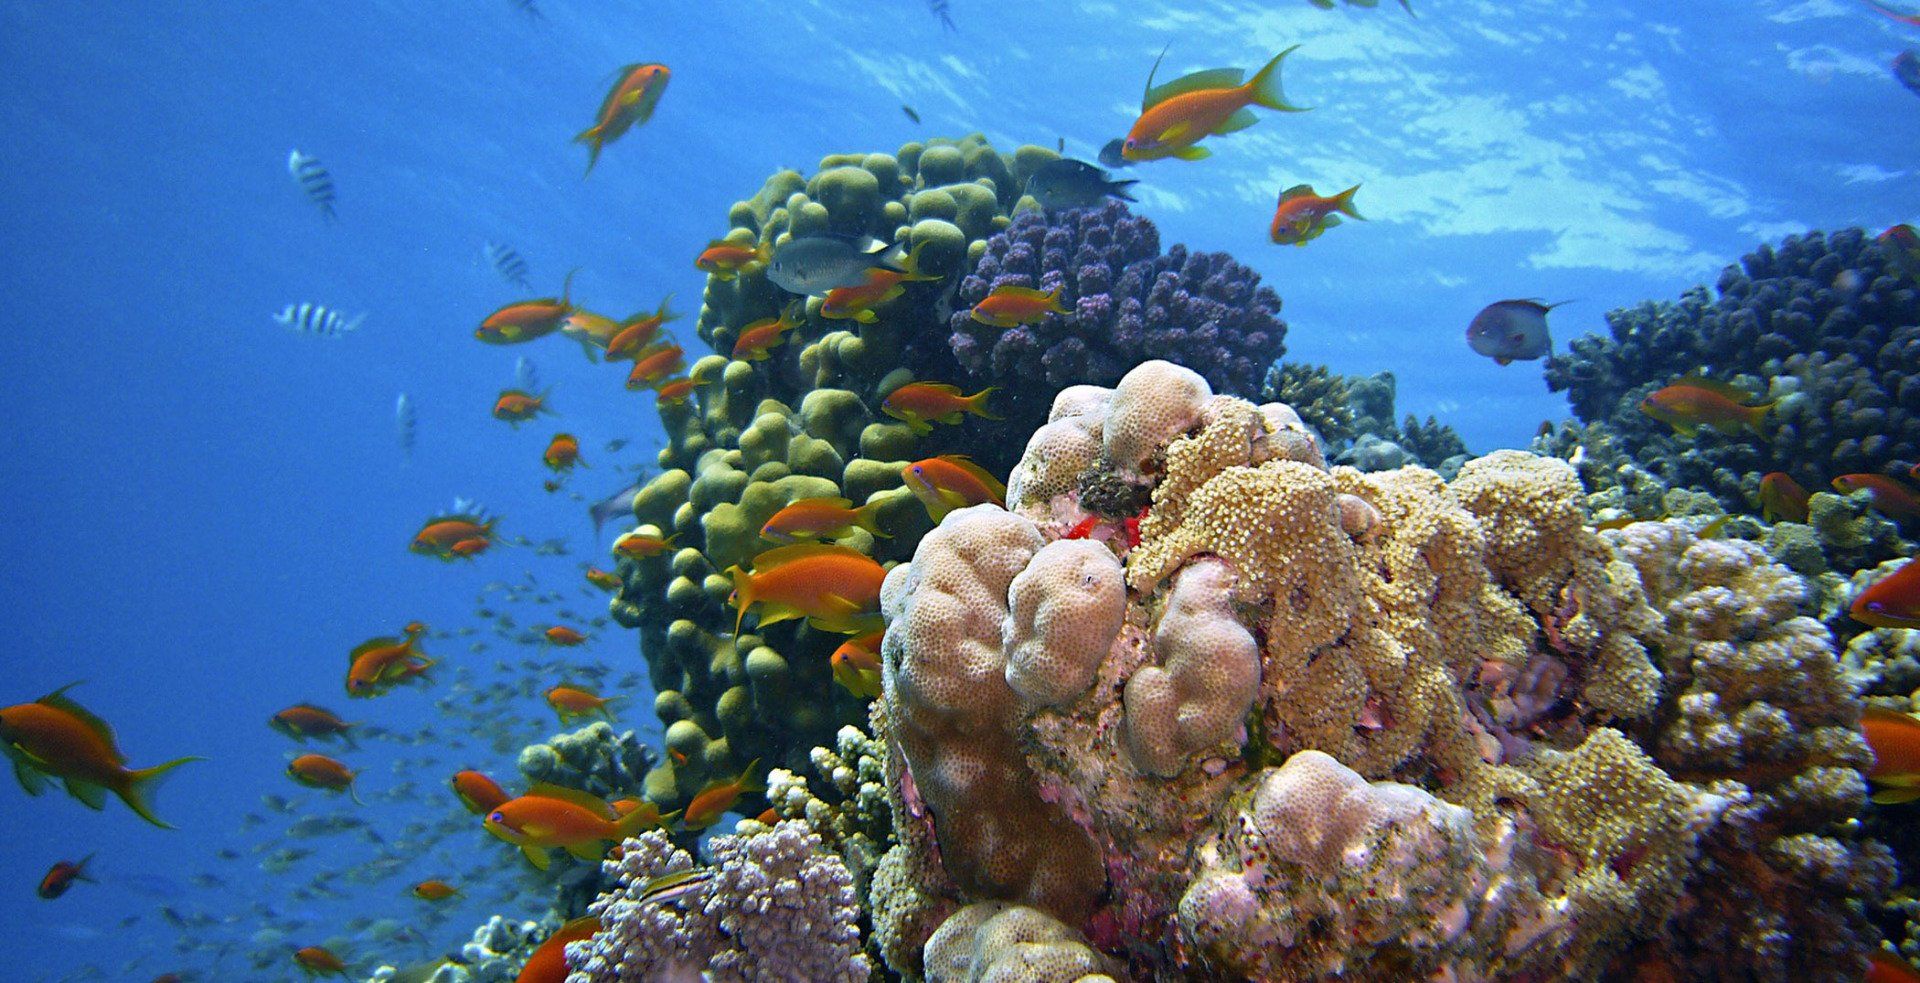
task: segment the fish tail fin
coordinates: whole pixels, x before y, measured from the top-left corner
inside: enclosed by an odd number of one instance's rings
[[[589,162],[583,175],[583,179],[590,174],[596,164],[604,144],[601,127],[597,125],[583,131],[574,138],[574,142],[585,144],[589,149],[590,153]]]
[[[858,508],[853,512],[855,525],[878,538],[892,538],[890,534],[883,531],[879,526],[879,514],[880,502],[871,502]]]
[[[622,840],[638,836],[650,829],[654,822],[664,817],[649,814],[650,810],[643,807],[634,809],[617,819],[614,824]]]
[[[965,399],[966,410],[979,417],[990,420],[1001,420],[1003,417],[993,413],[987,408],[988,398],[990,394],[996,391],[998,387],[989,386],[972,396]]]
[[[1764,439],[1770,436],[1763,428],[1768,414],[1775,405],[1777,401],[1768,402],[1745,408],[1743,423],[1750,430]]]
[[[161,781],[174,769],[184,764],[205,759],[197,756],[187,756],[151,767],[130,772],[126,787],[115,791],[119,796],[137,815],[158,827],[171,829],[175,827],[159,818],[151,809],[151,799]]]
[[[1064,283],[1060,283],[1046,295],[1046,309],[1053,312],[1063,314],[1069,313],[1061,304],[1061,299]]]
[[[737,608],[734,642],[737,652],[745,611],[754,603],[752,576],[736,564],[728,570],[733,583],[733,600]]]
[[[663,298],[654,314],[663,323],[679,319],[682,315],[671,310],[670,303],[674,294],[670,293]]]
[[[1353,204],[1353,197],[1361,186],[1357,184],[1352,187],[1334,196],[1333,203],[1336,210],[1358,220],[1366,220],[1358,213]]]
[[[355,804],[364,806],[365,804],[360,798],[357,793],[357,782],[350,778],[347,784],[347,790],[351,799]]]
[[[1279,53],[1246,83],[1246,87],[1254,103],[1268,109],[1292,112],[1306,111],[1309,107],[1295,106],[1287,101],[1281,86],[1280,69],[1284,58],[1300,46],[1295,44]]]
[[[921,253],[932,240],[928,239],[913,247],[901,264],[906,274],[905,279],[911,281],[926,281],[942,279],[938,276],[925,274],[920,271],[919,264]]]
[[[91,860],[95,857],[96,853],[89,853],[75,864],[73,876],[74,879],[91,883],[98,883],[96,879],[86,874],[86,870]]]

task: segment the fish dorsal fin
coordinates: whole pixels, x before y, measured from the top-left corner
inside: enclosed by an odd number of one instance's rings
[[[1672,385],[1684,385],[1706,390],[1744,405],[1759,397],[1731,383],[1698,375],[1690,375],[1677,381]]]
[[[1312,197],[1316,195],[1310,184],[1301,184],[1286,189],[1281,192],[1278,199],[1278,203],[1283,204],[1289,201],[1305,197]]]
[[[920,383],[921,386],[930,391],[938,392],[943,394],[956,396],[960,395],[960,391],[958,387],[949,383]]]
[[[814,543],[804,543],[780,547],[758,554],[753,561],[753,571],[757,574],[799,561],[821,557],[833,556],[866,558],[865,554],[849,547],[832,544]]]
[[[1142,110],[1149,109],[1176,97],[1198,91],[1239,87],[1244,82],[1245,74],[1243,69],[1233,68],[1215,68],[1195,72],[1147,90]]]
[[[1920,735],[1920,720],[1909,714],[1869,704],[1863,707],[1862,716],[1863,721],[1873,721],[1909,729]]]
[[[965,455],[952,454],[945,455],[943,459],[973,476],[993,491],[997,498],[1005,500],[1006,486],[994,476]]]
[[[850,509],[854,506],[850,499],[842,497],[820,497],[798,500],[792,503],[790,507],[805,505],[817,507],[826,507],[842,509]]]
[[[118,755],[113,732],[107,723],[65,695],[67,691],[78,685],[78,681],[59,688],[36,702],[62,711],[74,717],[102,740]]]
[[[370,639],[353,648],[349,653],[349,663],[357,662],[364,655],[377,649],[396,647],[403,644],[405,640],[396,637],[384,636]]]
[[[617,818],[617,812],[605,801],[584,791],[536,781],[526,790],[525,797],[532,797],[563,801],[588,810],[598,816],[609,819]]]
[[[1028,287],[1009,285],[998,288],[995,293],[1004,297],[1012,297],[1030,300],[1045,300],[1053,296],[1050,292]],[[953,390],[957,393],[958,389]]]

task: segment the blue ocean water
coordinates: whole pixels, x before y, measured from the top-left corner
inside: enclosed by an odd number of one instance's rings
[[[348,647],[417,619],[446,633],[477,625],[475,598],[489,583],[534,580],[592,616],[604,602],[577,586],[580,560],[607,565],[580,502],[616,490],[662,439],[653,404],[562,342],[505,350],[472,342],[477,319],[519,294],[486,264],[485,242],[510,243],[547,293],[575,266],[574,297],[609,314],[652,307],[670,292],[692,312],[704,281],[690,259],[774,169],[811,170],[822,155],[979,131],[1002,150],[1033,142],[1088,157],[1131,122],[1149,65],[1165,45],[1165,72],[1258,63],[1288,44],[1287,94],[1314,109],[1222,139],[1207,162],[1159,162],[1129,171],[1165,242],[1233,253],[1285,297],[1289,358],[1399,378],[1401,410],[1453,423],[1476,452],[1524,444],[1540,421],[1568,415],[1531,362],[1501,368],[1467,350],[1461,333],[1476,309],[1504,296],[1575,301],[1552,315],[1557,344],[1601,325],[1604,311],[1706,282],[1753,245],[1796,231],[1909,220],[1920,105],[1885,68],[1919,33],[1840,0],[1682,4],[1414,0],[1415,19],[1396,8],[1319,10],[1299,2],[1029,3],[953,0],[950,33],[916,0],[621,4],[539,0],[539,20],[508,2],[98,5],[0,2],[0,214],[8,247],[0,288],[16,313],[0,341],[9,399],[0,448],[10,496],[0,539],[7,704],[83,679],[73,696],[111,722],[135,766],[195,753],[157,803],[177,831],[147,827],[115,802],[97,814],[62,795],[1,792],[0,922],[10,926],[9,979],[141,979],[179,969],[210,979],[290,977],[287,949],[331,939],[353,960],[418,958],[456,946],[487,913],[538,916],[547,898],[478,827],[443,836],[407,827],[459,817],[444,775],[467,765],[511,775],[513,748],[555,730],[537,696],[495,705],[471,724],[435,709],[460,667],[480,686],[519,679],[533,651],[481,634],[428,640],[444,679],[362,703],[340,691]],[[291,819],[350,808],[283,776],[290,743],[264,726],[269,713],[304,698],[425,742],[372,742],[354,759],[379,847],[359,835],[279,841]],[[587,125],[612,71],[632,61],[665,61],[676,76],[654,121],[609,147],[589,178],[572,135]],[[412,532],[458,495],[484,502],[511,535],[568,541],[569,557],[505,546],[468,565],[407,554]],[[1358,222],[1296,250],[1266,241],[1276,190],[1361,184]],[[537,362],[559,417],[514,430],[487,415],[521,353]],[[272,323],[273,312],[307,301],[368,317],[343,339],[303,338]],[[324,161],[338,185],[338,222],[324,222],[285,172],[293,147]],[[555,428],[580,434],[588,468],[548,494],[539,455]],[[93,854],[96,882],[44,902],[32,890],[51,862]],[[576,655],[625,673],[642,667],[631,634],[610,625]],[[405,887],[433,875],[459,879],[469,894],[428,914]],[[418,443],[409,461],[395,440],[392,404],[403,391],[418,410]],[[347,925],[358,915],[393,919],[409,931],[383,944]],[[347,876],[382,856],[398,858],[391,877],[351,884]],[[653,727],[646,692],[633,692],[623,725]],[[260,861],[287,846],[315,851],[276,873]],[[292,817],[268,811],[265,794],[292,799]]]

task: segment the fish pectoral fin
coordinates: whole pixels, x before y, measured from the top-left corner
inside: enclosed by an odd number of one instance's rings
[[[1897,786],[1881,789],[1873,793],[1870,798],[1873,803],[1885,805],[1900,804],[1910,802],[1920,798],[1920,786]]]
[[[88,807],[97,811],[105,808],[106,790],[100,785],[73,778],[66,778],[63,783],[68,793]]]
[[[9,744],[7,753],[12,760],[15,776],[25,792],[30,796],[38,796],[44,793],[49,780],[45,773],[35,766],[24,754],[17,751]]]
[[[1187,146],[1173,152],[1172,156],[1182,160],[1193,161],[1204,159],[1212,155],[1210,150],[1197,146]]]
[[[551,862],[547,849],[536,845],[531,842],[521,843],[521,848],[528,861],[539,870],[546,871],[550,866]]]
[[[1169,127],[1158,135],[1157,142],[1164,144],[1176,143],[1186,136],[1192,127],[1190,122],[1183,120]]]
[[[1258,118],[1250,109],[1242,108],[1233,113],[1219,127],[1214,130],[1215,135],[1226,134],[1246,129],[1258,122]]]

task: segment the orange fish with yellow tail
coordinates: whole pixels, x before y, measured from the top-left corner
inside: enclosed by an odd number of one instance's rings
[[[1309,184],[1288,188],[1280,194],[1270,228],[1270,238],[1275,244],[1303,246],[1341,222],[1338,213],[1360,220],[1364,220],[1355,209],[1352,198],[1359,189],[1359,184],[1330,197],[1319,196]]]
[[[357,773],[349,769],[344,763],[327,756],[316,754],[304,754],[290,760],[286,772],[296,782],[305,786],[335,792],[347,792],[356,804],[363,804],[357,795],[354,784]]]
[[[555,710],[560,723],[564,726],[576,717],[600,715],[610,722],[614,719],[607,705],[623,698],[618,696],[602,698],[589,691],[566,685],[557,685],[546,692],[545,698],[551,708]]]
[[[756,759],[734,778],[715,780],[702,789],[689,803],[680,820],[681,828],[688,830],[700,830],[710,826],[735,806],[744,794],[763,790],[763,786],[752,778],[760,762]]]
[[[462,555],[454,549],[458,544],[477,539],[491,542],[497,519],[486,514],[484,510],[464,501],[456,501],[454,511],[430,517],[416,534],[409,547],[410,551],[450,561]]]
[[[484,828],[495,836],[520,848],[534,867],[544,870],[550,866],[548,850],[563,849],[583,860],[596,861],[602,858],[602,842],[617,842],[645,831],[658,821],[642,808],[622,816],[603,800],[581,791],[535,782],[526,794],[498,805],[483,821]]]
[[[586,174],[590,174],[604,146],[618,139],[635,126],[646,123],[651,118],[671,78],[671,71],[664,64],[642,63],[624,66],[595,116],[594,125],[577,135],[574,142],[586,144],[591,152]]]
[[[1920,497],[1916,497],[1914,490],[1895,479],[1883,475],[1862,473],[1842,475],[1832,480],[1832,488],[1844,495],[1864,493],[1873,509],[1890,518],[1905,521],[1920,519]]]
[[[463,894],[458,889],[444,881],[436,879],[430,879],[416,883],[409,891],[418,899],[435,902],[441,901]]]
[[[553,412],[547,404],[547,393],[535,394],[521,389],[508,389],[500,392],[491,411],[492,416],[517,428],[519,424],[529,421],[542,414],[549,414]]]
[[[882,690],[882,668],[879,654],[884,632],[874,632],[845,641],[833,652],[829,660],[834,680],[855,696],[867,699],[880,697]]]
[[[150,768],[130,770],[108,723],[64,695],[76,682],[29,703],[0,708],[0,747],[12,762],[17,780],[30,797],[43,794],[50,779],[62,780],[68,793],[95,811],[103,808],[106,793],[115,794],[144,820],[164,828],[174,828],[154,815],[149,799],[161,780],[181,764],[205,759],[185,756]]]
[[[541,943],[533,952],[516,978],[514,983],[565,983],[570,972],[565,955],[565,947],[571,943],[590,939],[601,930],[601,923],[596,916],[585,916],[566,923]]]
[[[940,281],[940,276],[921,273],[918,266],[921,253],[929,240],[914,247],[911,253],[903,259],[899,270],[877,267],[868,269],[865,282],[855,286],[833,288],[824,296],[819,312],[822,317],[830,319],[851,319],[863,324],[876,323],[879,317],[874,309],[904,295],[906,282]]]
[[[451,779],[452,787],[468,811],[478,815],[486,815],[511,798],[498,784],[485,774],[471,769],[457,772]]]
[[[580,344],[589,362],[597,362],[623,328],[622,323],[604,315],[577,307],[563,319],[559,331]]]
[[[474,334],[477,339],[488,344],[517,344],[543,337],[560,329],[565,320],[574,309],[570,301],[570,285],[574,270],[570,271],[563,284],[563,294],[558,298],[539,298],[517,302],[501,307],[484,318]]]
[[[672,298],[669,294],[652,313],[636,313],[620,324],[618,333],[613,335],[606,347],[606,359],[610,361],[633,358],[652,343],[666,322],[678,319],[680,315],[670,310],[669,305]]]
[[[309,978],[321,976],[332,976],[351,977],[346,964],[339,956],[327,948],[319,946],[310,946],[297,949],[292,956],[296,963]]]
[[[963,396],[957,387],[944,383],[913,382],[902,386],[890,393],[882,403],[882,409],[885,414],[906,423],[913,432],[923,434],[931,432],[933,423],[958,424],[965,413],[990,420],[1002,419],[987,409],[987,398],[997,388],[990,386],[970,396]]]
[[[1876,757],[1866,776],[1878,789],[1871,797],[1874,802],[1882,804],[1898,804],[1920,799],[1920,720],[1908,714],[1867,705],[1862,712],[1861,730]]]
[[[699,380],[686,377],[679,377],[660,383],[656,389],[656,404],[661,407],[683,405],[702,384]]]
[[[436,663],[418,650],[418,639],[424,630],[409,625],[402,637],[381,636],[365,641],[350,650],[345,686],[349,696],[358,698],[371,697],[385,692],[393,686],[415,678],[424,678],[424,673]]]
[[[616,555],[638,560],[654,557],[674,548],[678,533],[665,537],[637,532],[629,532],[618,538],[612,546],[612,552]]]
[[[544,630],[543,635],[547,644],[563,647],[575,647],[583,644],[587,641],[587,637],[577,630],[565,625],[554,625]]]
[[[821,497],[798,500],[779,510],[762,526],[761,537],[776,542],[791,543],[814,539],[834,539],[857,527],[879,538],[892,538],[878,526],[879,501],[855,508],[849,499]]]
[[[270,719],[269,723],[272,728],[296,740],[304,742],[310,739],[340,738],[351,747],[355,744],[351,731],[357,724],[345,721],[332,712],[318,706],[303,702],[277,712]]]
[[[1743,428],[1764,437],[1761,426],[1774,402],[1752,404],[1752,395],[1729,383],[1693,376],[1657,390],[1644,398],[1638,406],[1641,412],[1672,427],[1676,433],[1686,437],[1694,437],[1701,426],[1709,426],[1729,434],[1736,434]]]
[[[579,459],[580,449],[578,440],[574,435],[567,433],[559,433],[552,438],[547,448],[543,453],[543,461],[548,468],[557,473],[570,470],[576,466],[584,466],[584,462]]]
[[[974,321],[994,327],[1005,328],[1037,323],[1050,313],[1063,314],[1069,313],[1060,303],[1062,286],[1057,286],[1050,292],[1014,285],[1003,285],[995,289],[971,309],[970,316]]]
[[[908,487],[922,501],[933,521],[938,522],[955,509],[988,503],[1004,505],[1006,486],[964,455],[943,455],[910,463],[902,469],[902,475]]]
[[[1172,157],[1192,161],[1210,156],[1212,152],[1196,145],[1203,138],[1244,130],[1259,121],[1249,106],[1288,112],[1306,111],[1288,102],[1281,87],[1280,69],[1283,61],[1298,45],[1283,50],[1243,84],[1244,71],[1228,68],[1195,72],[1157,87],[1152,84],[1160,60],[1150,73],[1139,116],[1124,139],[1119,154],[1125,161],[1138,162]]]
[[[1772,472],[1763,476],[1760,483],[1759,499],[1762,506],[1763,516],[1769,522],[1785,521],[1805,524],[1809,519],[1810,493],[1790,476],[1782,472]]]
[[[731,350],[731,358],[748,361],[763,361],[770,357],[770,350],[784,342],[786,332],[800,325],[804,321],[794,318],[795,308],[789,308],[777,317],[761,319],[742,327]]]
[[[695,266],[718,280],[729,281],[740,275],[753,273],[765,267],[772,258],[772,242],[761,242],[750,245],[724,240],[712,240],[696,259]]]
[[[802,543],[769,550],[754,557],[751,573],[736,565],[727,571],[735,588],[728,601],[737,608],[735,638],[739,637],[741,624],[749,608],[759,605],[758,627],[803,617],[820,630],[850,634],[873,630],[879,623],[879,589],[886,572],[880,564],[856,550],[833,544]]]
[[[644,350],[636,355],[633,367],[625,386],[631,390],[654,387],[664,380],[685,368],[683,348],[671,342],[664,342]]]
[[[1892,572],[1869,585],[1853,600],[1848,613],[1854,620],[1878,628],[1920,628],[1920,560],[1910,559]]]

